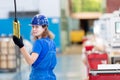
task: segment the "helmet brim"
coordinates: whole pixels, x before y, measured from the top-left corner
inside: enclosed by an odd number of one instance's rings
[[[30,26],[41,26],[43,25],[38,25],[34,24],[36,25],[32,24],[27,24]]]

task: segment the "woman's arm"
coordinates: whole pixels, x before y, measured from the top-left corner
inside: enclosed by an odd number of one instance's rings
[[[21,38],[19,38],[15,36],[13,36],[13,40],[16,45],[20,48],[20,50],[28,64],[31,65],[35,62],[38,57],[38,54],[36,53],[32,53],[31,56],[25,48],[23,42],[22,36],[19,37]]]
[[[35,62],[38,57],[38,54],[37,53],[33,53],[30,55],[27,51],[23,45],[22,49],[21,47],[20,50],[28,64],[31,65]]]

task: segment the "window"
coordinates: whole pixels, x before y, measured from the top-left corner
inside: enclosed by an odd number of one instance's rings
[[[24,18],[22,17],[26,18],[30,18],[39,13],[38,11],[27,11],[29,12],[25,11],[23,12],[17,12],[17,17],[20,18]],[[9,12],[9,17],[14,17],[15,13],[14,15],[14,12]]]
[[[115,31],[116,33],[120,33],[120,22],[115,22]]]

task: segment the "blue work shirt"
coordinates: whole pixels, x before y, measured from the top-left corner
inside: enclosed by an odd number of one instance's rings
[[[53,71],[54,68],[56,64],[56,47],[54,41],[52,40],[48,37],[45,38],[37,39],[34,44],[33,47],[33,48],[32,52],[37,53],[39,55],[36,61],[32,64],[32,68],[30,76],[30,80],[56,80],[56,77]]]

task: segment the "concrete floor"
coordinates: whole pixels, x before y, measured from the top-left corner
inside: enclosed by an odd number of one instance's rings
[[[75,55],[72,54],[70,55],[66,55],[58,56],[58,63],[55,69],[56,77],[57,75],[57,80],[84,80],[85,76],[85,67],[82,62],[81,59],[81,55],[79,54],[73,54]]]
[[[82,62],[81,59],[81,55],[79,54],[72,54],[68,55],[64,54],[66,55],[57,55],[57,65],[54,71],[57,77],[57,80],[84,80],[85,76],[85,67]],[[21,70],[17,71],[18,72],[6,73],[0,73],[0,80],[28,80],[30,71],[30,67],[28,66],[24,60],[24,58],[22,62]]]
[[[83,79],[87,76],[85,75],[86,73],[86,68],[81,59],[81,50],[82,46],[80,45],[78,45],[74,44],[74,45],[67,47],[65,51],[62,54],[60,53],[57,54],[57,64],[54,70],[55,74],[56,74],[57,80],[85,80]],[[15,72],[4,73],[0,73],[0,80],[29,80],[30,68],[30,67],[26,62],[24,58],[22,58],[21,61],[21,67]]]

